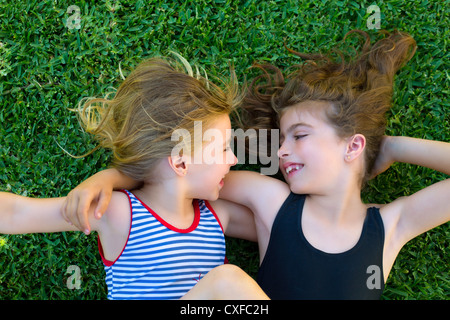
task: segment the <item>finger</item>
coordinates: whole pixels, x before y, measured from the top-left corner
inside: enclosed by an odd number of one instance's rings
[[[88,195],[81,195],[80,199],[78,203],[77,214],[77,218],[79,222],[80,230],[82,230],[85,234],[89,234],[90,232],[90,228],[88,216],[89,214],[89,209],[93,201],[92,196]]]
[[[98,219],[100,219],[106,211],[109,205],[112,193],[110,192],[102,192],[100,195],[99,201],[95,211],[95,217]]]
[[[83,230],[77,215],[78,205],[79,201],[79,197],[77,193],[74,193],[68,202],[67,209],[67,216],[70,221],[70,223],[80,230],[82,231]]]
[[[78,217],[78,211],[80,199],[79,192],[71,192],[70,197],[68,197],[67,205],[66,210],[66,215],[69,222],[71,224],[81,231],[83,231],[82,225]]]

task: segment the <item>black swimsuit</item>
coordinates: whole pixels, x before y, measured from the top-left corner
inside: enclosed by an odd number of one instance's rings
[[[360,239],[354,247],[345,252],[336,254],[327,253],[314,248],[306,239],[301,228],[301,217],[306,196],[291,193],[280,209],[273,224],[267,251],[258,273],[257,281],[261,287],[271,299],[379,299],[384,289],[384,282],[382,261],[384,241],[384,228],[381,216],[377,208],[368,208]]]

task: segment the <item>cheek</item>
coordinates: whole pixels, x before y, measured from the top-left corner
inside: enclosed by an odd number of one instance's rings
[[[212,184],[217,183],[220,176],[224,174],[224,170],[221,165],[218,165],[215,164],[211,165],[203,165],[203,168],[200,169],[197,176],[197,180],[199,181],[199,185],[204,185],[206,189],[207,188],[212,186]]]
[[[308,144],[305,148],[305,152],[311,154],[315,160],[321,163],[332,163],[336,162],[340,160],[341,150],[342,149],[338,143],[333,141],[317,139],[312,143]]]

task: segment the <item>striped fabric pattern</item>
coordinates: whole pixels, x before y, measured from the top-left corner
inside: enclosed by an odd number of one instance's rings
[[[129,238],[122,253],[116,261],[108,261],[102,257],[105,267],[108,292],[108,299],[178,299],[186,293],[207,273],[215,267],[223,264],[225,260],[225,240],[222,227],[213,210],[207,202],[202,200],[194,200],[195,218],[190,228],[181,230],[167,223],[129,191],[123,190],[129,197],[132,214]],[[101,245],[99,243],[100,253],[102,254]]]

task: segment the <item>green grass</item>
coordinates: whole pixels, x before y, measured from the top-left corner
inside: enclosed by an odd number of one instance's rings
[[[119,64],[126,75],[139,61],[156,53],[166,54],[170,50],[177,51],[192,62],[201,65],[212,74],[229,74],[228,65],[233,64],[241,82],[250,74],[249,67],[255,60],[271,62],[283,67],[299,61],[283,49],[284,40],[291,48],[302,51],[328,50],[337,45],[347,31],[357,28],[367,30],[367,6],[377,4],[381,10],[381,28],[391,30],[395,28],[411,33],[418,43],[418,50],[414,58],[399,73],[396,79],[395,106],[390,114],[388,134],[450,141],[449,92],[449,1],[406,1],[392,0],[372,2],[366,1],[276,1],[183,1],[0,1],[0,190],[38,197],[63,196],[83,180],[108,165],[109,153],[102,150],[80,160],[67,156],[55,142],[73,154],[82,154],[94,146],[92,140],[81,132],[76,117],[68,108],[75,106],[82,97],[102,95],[120,82]],[[106,299],[103,267],[100,260],[94,235],[86,236],[80,233],[9,236],[0,236],[0,299]],[[450,296],[449,257],[449,223],[412,240],[400,252],[387,283],[383,299],[446,299]],[[446,177],[430,170],[396,163],[389,170],[372,181],[363,196],[369,202],[385,202],[407,195]],[[228,238],[228,254],[230,261],[239,265],[254,276],[257,272],[258,256],[255,244]],[[69,276],[66,271],[70,265],[77,265],[81,272],[81,289],[68,289],[66,282]],[[81,20],[80,29],[70,29],[64,25],[71,15],[66,10],[71,4],[80,7]]]

